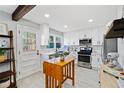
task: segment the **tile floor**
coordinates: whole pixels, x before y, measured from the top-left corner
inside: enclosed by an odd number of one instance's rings
[[[64,88],[99,88],[99,85],[98,80],[99,82],[98,72],[94,70],[84,68],[76,66],[76,85],[74,86],[70,85],[72,84],[71,81],[72,80],[67,80],[63,85]],[[18,88],[44,88],[44,74],[42,72],[38,72],[33,74],[32,75],[17,81],[17,84]]]

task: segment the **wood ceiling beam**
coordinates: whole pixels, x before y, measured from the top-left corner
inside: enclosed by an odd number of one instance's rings
[[[12,14],[12,20],[16,21],[20,20],[23,16],[33,9],[36,5],[19,5]]]

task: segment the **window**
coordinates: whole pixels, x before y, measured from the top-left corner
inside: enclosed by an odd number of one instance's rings
[[[61,42],[62,44],[61,37],[53,35],[50,35],[49,38],[48,44],[48,48],[61,48]]]
[[[53,36],[49,36],[48,47],[49,48],[54,48],[54,37]]]
[[[56,37],[56,48],[61,48],[61,38],[60,37]]]

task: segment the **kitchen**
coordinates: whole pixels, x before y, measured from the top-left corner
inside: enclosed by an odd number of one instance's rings
[[[0,6],[0,22],[7,24],[9,30],[13,30],[14,38],[15,57],[16,63],[17,87],[45,87],[44,82],[45,84],[44,71],[44,62],[48,60],[52,60],[51,63],[55,64],[57,60],[65,59],[69,56],[73,56],[75,65],[71,67],[76,70],[68,73],[74,74],[74,77],[69,77],[67,74],[67,77],[72,79],[74,85],[74,80],[76,85],[73,87],[70,82],[65,80],[63,87],[67,88],[69,87],[74,88],[74,87],[78,88],[83,87],[101,87],[101,79],[99,76],[101,72],[101,65],[108,60],[115,61],[117,59],[111,58],[114,56],[113,52],[119,53],[114,55],[118,58],[118,63],[121,65],[121,68],[124,68],[123,51],[123,46],[124,42],[123,38],[117,36],[113,39],[109,41],[108,38],[110,39],[112,37],[106,37],[113,21],[114,20],[123,18],[123,5],[96,5],[94,6],[90,5],[82,6],[84,5],[62,6],[58,6],[56,5],[52,6],[48,5],[44,6],[41,5],[33,6],[32,10],[25,15],[19,21],[15,21],[11,19],[11,13],[12,15],[18,6],[17,5],[9,6]],[[0,71],[5,70],[9,66],[3,65],[5,66],[1,65]],[[37,82],[32,83],[30,82],[32,78]],[[123,75],[118,77],[122,79],[121,82],[123,82]],[[111,84],[108,86],[102,86],[105,87],[113,87]],[[117,83],[114,87],[119,87],[118,84]],[[108,72],[113,75],[112,71]],[[121,33],[122,37],[123,35],[122,31]],[[116,83],[117,79],[114,79]],[[99,15],[95,14],[99,13]],[[42,83],[38,81],[42,81]],[[124,87],[120,85],[120,87]],[[123,27],[123,21],[122,24]],[[66,66],[69,67],[71,66]],[[119,73],[121,72],[116,72]]]

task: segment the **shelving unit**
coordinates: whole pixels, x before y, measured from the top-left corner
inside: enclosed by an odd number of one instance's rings
[[[16,61],[13,59],[7,59],[1,62],[0,63],[1,64],[7,63],[11,61]]]
[[[13,38],[13,36],[4,35],[0,35],[0,37],[11,38]]]
[[[0,83],[6,82],[6,80],[9,80],[10,81],[10,85],[6,88],[16,88],[17,87],[16,82],[16,77],[15,62],[14,52],[13,41],[13,32],[11,31],[9,31],[8,35],[0,35],[0,37],[4,38],[8,38],[10,42],[10,46],[6,48],[0,48],[0,50],[5,50],[8,54],[9,55],[6,60],[5,60],[1,62],[0,63],[1,67],[3,63],[4,64],[9,63],[10,68],[9,69],[9,70],[2,72],[0,72]]]
[[[14,48],[0,48],[0,49],[5,50],[12,50]]]

